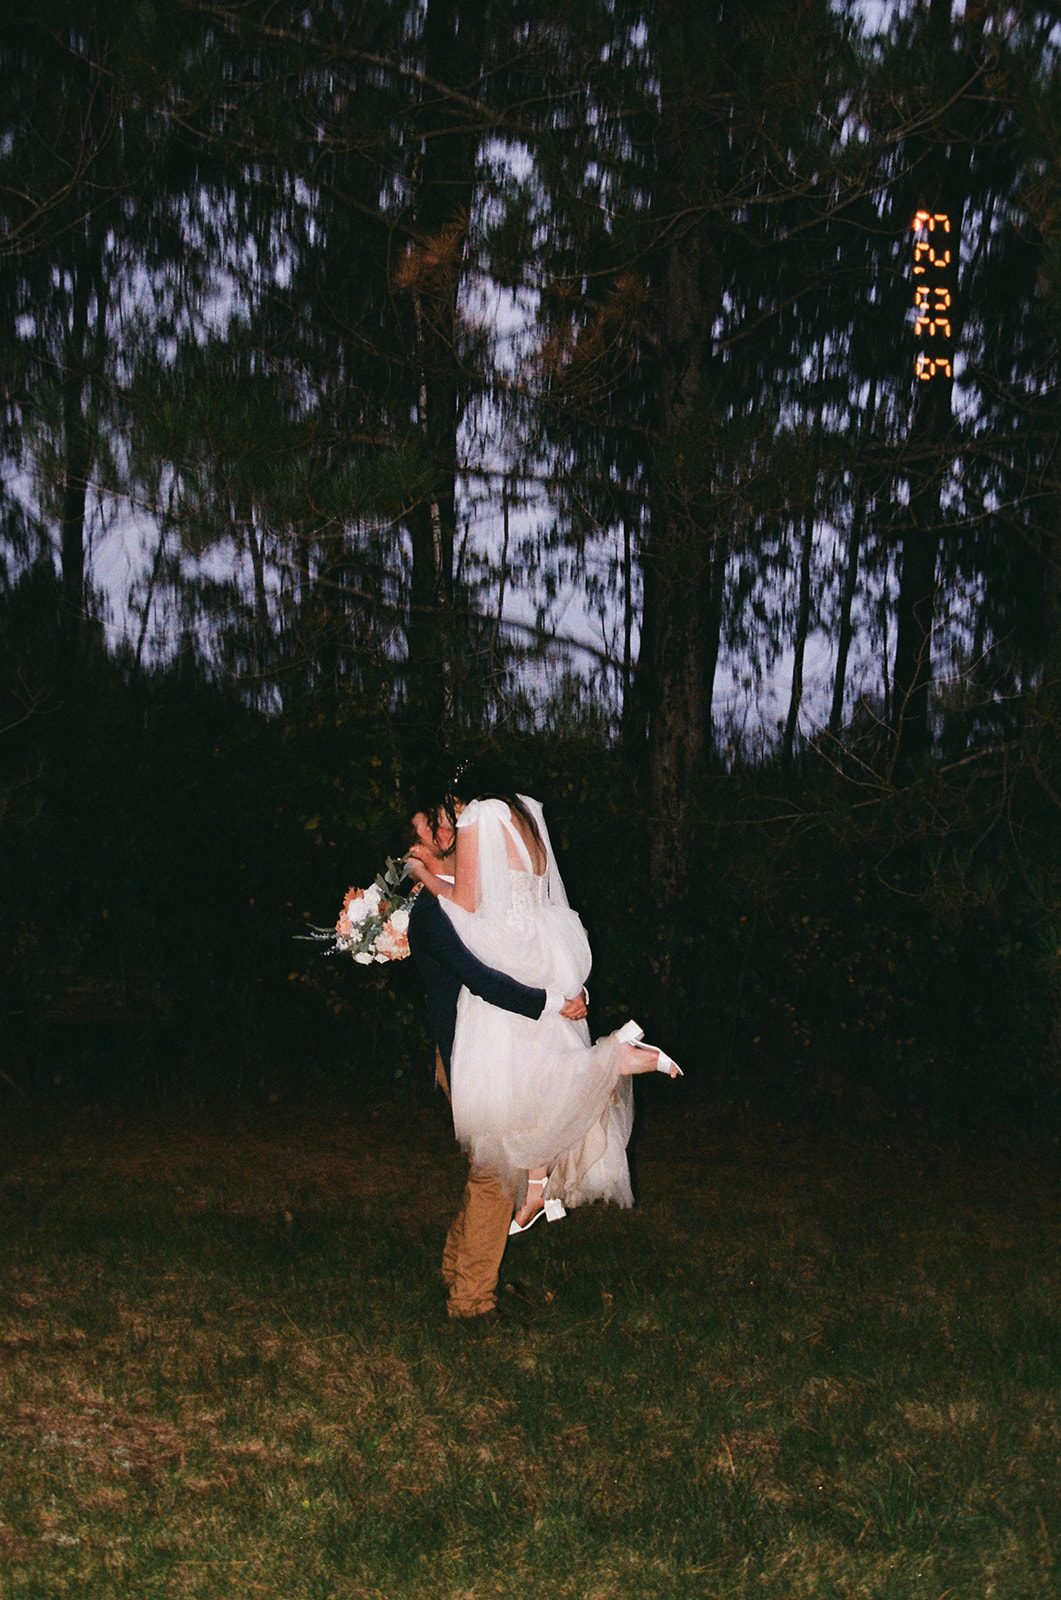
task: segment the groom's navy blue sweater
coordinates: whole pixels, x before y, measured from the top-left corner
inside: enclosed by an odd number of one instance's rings
[[[546,1002],[546,990],[529,987],[483,963],[466,948],[434,895],[422,888],[412,908],[408,929],[410,952],[426,985],[432,1034],[448,1074],[450,1068],[459,993],[463,986],[490,1004],[535,1020],[541,1016]]]

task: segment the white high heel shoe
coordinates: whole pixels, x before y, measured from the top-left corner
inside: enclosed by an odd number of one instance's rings
[[[544,1205],[524,1226],[520,1226],[513,1217],[509,1230],[509,1237],[527,1232],[539,1220],[544,1216],[549,1222],[560,1220],[566,1216],[566,1211],[561,1201],[557,1198],[544,1198]],[[527,1178],[527,1185],[534,1184],[542,1186],[543,1190],[549,1178]]]
[[[645,1042],[642,1028],[632,1019],[615,1032],[614,1037],[622,1043],[631,1045],[635,1048],[656,1052],[658,1058],[655,1070],[666,1074],[672,1078],[684,1076],[682,1069],[662,1050]]]

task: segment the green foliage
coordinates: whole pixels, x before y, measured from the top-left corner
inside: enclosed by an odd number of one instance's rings
[[[1025,761],[1009,772],[963,768],[950,775],[934,774],[906,791],[862,787],[823,766],[785,786],[774,767],[715,778],[700,796],[698,820],[681,863],[682,900],[663,899],[648,866],[649,835],[638,781],[606,749],[566,748],[558,767],[543,774],[570,890],[590,929],[596,960],[592,986],[599,1032],[632,1014],[722,1102],[824,1119],[839,1125],[913,1118],[952,1128],[993,1120],[1059,1122],[1061,1081],[1047,1044],[1061,1001],[1058,927],[1061,896],[1055,806]]]
[[[383,1007],[373,981],[360,984],[349,960],[302,982],[310,961],[292,941],[306,922],[333,921],[348,883],[372,881],[380,861],[401,843],[386,725],[365,716],[317,718],[301,729],[267,721],[193,675],[123,676],[112,666],[99,687],[7,733],[5,755],[36,774],[37,807],[31,816],[9,809],[2,835],[2,927],[7,959],[3,978],[9,1070],[26,1093],[58,1091],[86,1098],[225,1100],[339,1084],[351,1061],[362,1078],[382,1059],[385,1078],[407,1071],[411,1054],[428,1049],[419,1006]]]
[[[602,727],[571,706],[550,733],[497,734],[521,787],[542,797],[569,891],[589,930],[594,952],[591,1025],[601,1035],[632,1015],[685,1066],[688,1091],[724,1103],[846,1123],[922,1119],[945,1125],[1057,1120],[1058,1079],[1049,1044],[1061,997],[1061,876],[1056,855],[1057,777],[1049,697],[1044,694],[1024,752],[1005,765],[965,764],[899,791],[807,765],[784,783],[773,767],[715,776],[701,793],[678,875],[682,894],[671,898],[652,877],[645,782]],[[22,1095],[206,1104],[374,1093],[398,1082],[426,1094],[431,1057],[421,983],[411,961],[365,968],[297,940],[307,926],[331,926],[348,885],[366,886],[405,847],[414,780],[427,753],[416,732],[347,695],[329,712],[267,718],[193,673],[125,673],[100,652],[77,699],[44,698],[4,740],[7,809],[0,823],[0,928],[6,1073]]]

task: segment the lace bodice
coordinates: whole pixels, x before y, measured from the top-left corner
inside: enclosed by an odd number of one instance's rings
[[[509,875],[512,910],[518,914],[531,911],[549,903],[547,873],[539,876],[522,870],[510,869]]]

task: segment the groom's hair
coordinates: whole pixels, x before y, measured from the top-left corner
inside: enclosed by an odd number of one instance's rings
[[[412,814],[414,819],[418,811],[423,814],[429,827],[436,856],[442,861],[454,855],[456,846],[455,829],[449,817],[440,809],[418,804]],[[413,821],[410,821],[406,831],[405,847],[407,851],[413,847],[422,843]],[[449,826],[452,836],[449,845],[444,849],[439,839],[439,829],[443,826]]]
[[[412,795],[412,814],[423,813],[436,840],[439,826],[447,826],[455,830],[456,821],[450,796],[454,766],[453,756],[446,755],[440,758],[436,756],[419,774]],[[455,851],[455,840],[448,850],[438,852],[443,859]]]

